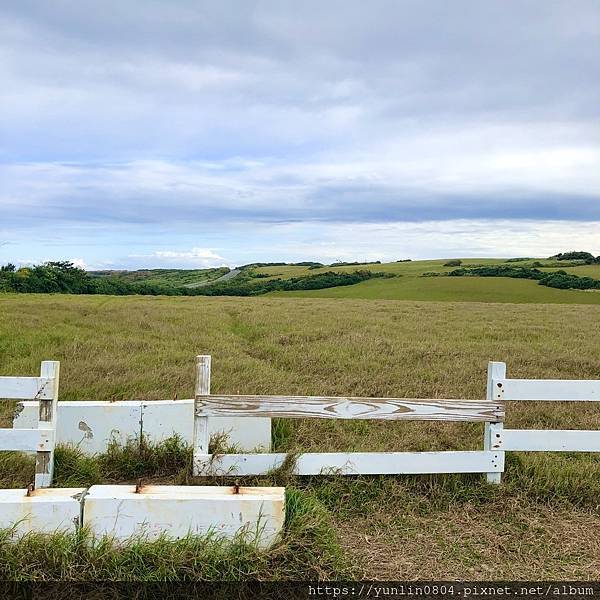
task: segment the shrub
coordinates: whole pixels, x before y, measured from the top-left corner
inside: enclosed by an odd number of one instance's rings
[[[457,277],[468,276],[491,277],[506,277],[537,280],[540,285],[560,289],[577,289],[581,290],[594,289],[600,289],[600,281],[589,277],[581,277],[570,274],[563,270],[552,272],[543,272],[536,268],[518,266],[502,265],[490,265],[480,267],[456,269],[448,273],[448,276]]]
[[[453,259],[448,261],[442,266],[449,267],[454,267],[461,266],[462,264],[462,260],[458,259]]]
[[[569,251],[571,252],[560,253],[555,255],[548,258],[553,259],[560,261],[582,261],[586,264],[591,264],[600,263],[600,257],[594,257],[591,253],[583,251]]]

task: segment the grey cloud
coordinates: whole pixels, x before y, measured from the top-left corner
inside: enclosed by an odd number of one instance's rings
[[[24,0],[0,6],[0,75],[5,83],[0,98],[0,161],[13,168],[0,188],[3,223],[21,226],[34,216],[58,223],[174,223],[183,228],[197,222],[406,221],[487,218],[592,220],[600,218],[600,182],[593,166],[600,140],[600,6],[594,1],[507,2],[429,1],[234,2],[160,1],[51,2]],[[171,174],[158,179],[151,166],[140,173],[134,161],[155,160]],[[232,167],[233,160],[266,162],[268,167]],[[215,161],[223,172],[197,167],[197,161]],[[485,165],[486,157],[507,167]]]
[[[520,2],[517,9],[506,2],[376,2],[366,5],[362,2],[171,2],[129,3],[112,1],[71,3],[22,2],[6,5],[5,38],[20,48],[14,55],[22,75],[76,89],[109,86],[114,94],[138,94],[142,100],[160,98],[170,106],[215,108],[214,102],[243,109],[254,106],[295,107],[303,113],[349,102],[362,105],[370,116],[402,114],[414,117],[440,111],[450,114],[515,112],[519,107],[533,112],[562,110],[573,116],[583,106],[597,115],[600,66],[596,58],[600,51],[600,9],[595,2]],[[207,66],[234,77],[220,81],[220,86],[193,88],[194,69],[201,70]],[[178,70],[184,74],[180,82],[172,79]]]

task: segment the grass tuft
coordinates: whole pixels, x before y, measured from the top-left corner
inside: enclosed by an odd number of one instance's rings
[[[55,478],[54,483],[55,487],[88,486],[104,482],[129,482],[141,478],[157,480],[167,478],[171,483],[187,479],[191,473],[192,459],[192,448],[178,436],[174,436],[157,443],[151,443],[146,440],[128,440],[124,447],[113,441],[109,444],[106,452],[93,456],[85,455],[80,449],[70,446],[59,446],[55,453]]]

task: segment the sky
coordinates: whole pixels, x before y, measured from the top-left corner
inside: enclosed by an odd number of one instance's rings
[[[457,0],[289,1],[113,0],[21,0],[0,2],[0,262],[35,263],[47,260],[71,260],[88,269],[197,268],[265,261],[395,260],[444,257],[545,256],[567,250],[586,250],[600,255],[600,1]]]

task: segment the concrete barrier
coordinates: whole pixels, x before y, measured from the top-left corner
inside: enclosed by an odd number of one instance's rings
[[[109,537],[119,542],[139,536],[151,541],[163,536],[169,539],[178,539],[191,535],[213,535],[217,538],[232,539],[240,535],[248,542],[266,548],[273,544],[281,533],[285,517],[285,487],[171,486],[97,485],[90,488],[40,489],[29,491],[25,489],[0,489],[0,529],[10,529],[16,539],[30,532],[49,534],[62,531],[74,533],[80,525],[85,526],[95,538]]]
[[[138,438],[141,432],[150,442],[158,442],[175,434],[191,445],[193,436],[194,418],[194,400],[182,400],[142,401],[138,400],[109,402],[105,401],[59,401],[58,407],[57,443],[76,446],[88,454],[104,452],[110,440],[114,439],[122,445],[129,438]],[[222,432],[228,435],[228,443],[244,451],[260,450],[269,451],[271,443],[271,420],[267,418],[217,417],[209,420],[209,434],[214,435]],[[38,401],[24,401],[14,419],[13,428],[20,429],[37,426]]]
[[[74,532],[80,523],[81,515],[81,499],[87,488],[66,488],[62,489],[46,488],[40,488],[30,492],[26,489],[0,489],[0,529],[12,529],[16,538],[31,532],[50,533],[61,531]]]
[[[95,537],[110,536],[119,541],[141,535],[152,541],[162,535],[176,539],[190,535],[205,535],[212,532],[216,536],[230,539],[239,534],[245,535],[248,541],[255,542],[261,547],[268,547],[275,541],[284,524],[284,488],[260,488],[205,486],[143,486],[136,490],[136,485],[97,485],[90,488],[85,498],[84,511],[84,524]]]

